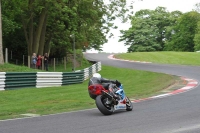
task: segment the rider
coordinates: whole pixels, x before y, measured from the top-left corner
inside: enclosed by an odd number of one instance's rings
[[[112,94],[115,98],[118,98],[118,96],[114,94],[114,93],[116,90],[114,90],[113,86],[113,84],[116,84],[117,87],[120,87],[121,85],[121,83],[117,80],[113,80],[102,78],[100,74],[98,73],[94,73],[92,77],[93,78],[90,78],[88,86],[97,84],[101,84],[105,89],[109,89]],[[113,93],[113,90],[115,91]]]

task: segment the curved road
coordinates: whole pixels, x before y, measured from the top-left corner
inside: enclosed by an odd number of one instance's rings
[[[110,116],[104,116],[96,109],[86,110],[61,114],[38,117],[14,120],[0,121],[0,133],[118,133],[122,132],[127,133],[200,133],[200,86],[197,86],[196,88],[188,92],[159,99],[156,99],[133,104],[134,106],[134,110],[129,112],[118,112]],[[126,68],[151,71],[155,72],[159,72],[176,75],[183,76],[197,80],[199,83],[200,75],[200,67],[194,66],[167,65],[153,64],[135,63],[113,60],[107,58],[109,54],[85,54],[86,58],[93,60],[101,61],[102,64]]]

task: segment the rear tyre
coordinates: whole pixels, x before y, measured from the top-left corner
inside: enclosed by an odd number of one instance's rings
[[[113,105],[111,104],[107,105],[109,104],[106,104],[106,99],[108,98],[101,96],[103,95],[98,95],[96,98],[95,103],[96,101],[96,105],[100,112],[105,115],[111,115],[113,113],[114,109]]]
[[[132,111],[133,107],[133,105],[129,98],[127,96],[126,98],[126,110],[128,111]]]

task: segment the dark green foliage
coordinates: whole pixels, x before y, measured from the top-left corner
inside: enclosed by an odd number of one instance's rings
[[[42,55],[47,52],[50,53],[51,51],[53,56],[57,55],[57,53],[61,53],[62,57],[68,50],[72,49],[73,39],[69,36],[73,34],[75,37],[76,49],[84,49],[94,48],[101,51],[101,45],[108,41],[106,37],[111,28],[115,28],[115,25],[113,25],[113,21],[117,18],[119,18],[123,21],[127,20],[127,16],[125,15],[128,10],[125,6],[126,6],[126,0],[109,0],[109,4],[107,0],[43,0],[8,0],[6,1],[2,1],[3,29],[4,47],[7,47],[11,50],[16,49],[18,52],[21,48],[21,52],[25,53],[28,55],[32,55],[33,51],[34,53]],[[12,37],[12,41],[8,39]]]
[[[197,24],[196,35],[195,33],[194,40],[195,45],[194,48],[195,51],[200,51],[200,20]]]
[[[167,50],[180,51],[186,51],[193,52],[194,50],[194,38],[196,31],[197,27],[197,23],[200,19],[200,15],[199,13],[195,11],[191,11],[191,12],[186,13],[181,16],[181,18],[179,18],[175,26],[174,25],[173,33],[171,37],[171,41],[170,39],[169,42],[166,43],[166,48]]]
[[[131,27],[127,30],[125,30],[121,31],[122,35],[119,41],[124,41],[125,45],[129,45],[128,52],[135,52],[142,51],[140,52],[149,51],[187,51],[191,52],[195,51],[200,50],[200,29],[198,24],[200,20],[199,6],[200,4],[199,2],[197,5],[196,3],[196,11],[191,11],[183,14],[179,11],[168,12],[165,7],[158,7],[154,10],[149,10],[147,9],[138,11],[131,19]]]
[[[131,25],[133,25],[128,30],[122,31],[121,30],[122,35],[119,41],[125,41],[125,45],[131,45],[128,49],[129,52],[133,52],[142,51],[140,52],[147,51],[161,51],[164,49],[165,43],[170,37],[168,36],[170,36],[169,32],[171,29],[170,27],[176,22],[176,18],[182,13],[178,11],[172,12],[170,12],[166,11],[166,8],[162,7],[158,7],[154,10],[149,10],[147,9],[136,12],[135,16],[132,17]]]

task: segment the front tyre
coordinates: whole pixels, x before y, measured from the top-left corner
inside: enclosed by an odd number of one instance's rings
[[[109,104],[106,104],[107,98],[102,96],[103,95],[98,95],[96,98],[95,103],[96,101],[96,105],[100,112],[105,115],[111,115],[113,113],[114,109],[113,105],[111,104],[107,105]]]
[[[133,107],[133,105],[129,98],[127,96],[126,98],[126,110],[128,111],[132,111]]]

